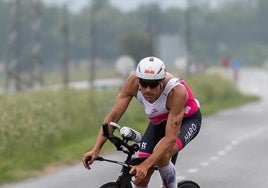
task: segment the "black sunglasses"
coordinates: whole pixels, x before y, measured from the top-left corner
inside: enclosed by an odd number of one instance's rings
[[[152,89],[156,88],[159,84],[160,84],[161,80],[149,80],[139,79],[139,83],[143,88],[147,88],[148,87]]]

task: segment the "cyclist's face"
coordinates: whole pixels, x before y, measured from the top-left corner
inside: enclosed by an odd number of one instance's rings
[[[155,82],[143,80],[142,81],[140,80],[139,82],[140,86],[140,90],[146,100],[151,103],[155,102],[162,92],[163,84],[162,86],[162,81],[155,81]]]

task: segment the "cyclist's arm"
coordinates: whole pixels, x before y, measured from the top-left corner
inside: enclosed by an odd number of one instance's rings
[[[138,89],[138,81],[136,76],[135,75],[131,75],[126,81],[119,94],[117,95],[114,106],[113,107],[109,114],[108,114],[104,120],[105,123],[114,122],[118,122],[126,110],[131,100],[134,96],[136,96]]]
[[[103,123],[107,123],[109,125],[110,122],[118,122],[126,110],[132,98],[133,97],[126,95],[122,90],[117,96],[113,107],[109,114],[105,118]],[[95,143],[94,150],[95,150],[99,151],[104,143],[106,142],[107,138],[103,136],[103,131],[102,126],[99,131],[99,132],[96,144]],[[111,129],[110,125],[109,128]]]
[[[163,159],[167,153],[167,150],[171,155],[173,151],[176,144],[176,140],[180,131],[181,124],[184,114],[184,108],[187,96],[186,92],[183,87],[179,86],[176,86],[176,87],[172,89],[168,96],[167,101],[167,106],[170,110],[169,113],[166,126],[166,131],[165,135],[159,142],[155,148],[152,154],[146,161],[145,166],[149,167],[158,163],[159,159]]]
[[[120,92],[117,96],[113,107],[109,114],[105,117],[104,122],[109,124],[111,122],[118,122],[126,110],[132,98],[136,95],[138,88],[138,81],[136,76],[132,74],[126,81]],[[107,140],[107,138],[103,136],[103,133],[102,126],[99,131],[97,139],[95,144],[92,150],[88,152],[83,155],[83,162],[85,167],[89,169],[88,164],[85,163],[85,158],[88,156],[92,156],[92,163],[99,153],[103,145]]]

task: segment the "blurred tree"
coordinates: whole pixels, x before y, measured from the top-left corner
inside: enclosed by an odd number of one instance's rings
[[[95,7],[97,9],[98,9],[102,8],[106,6],[110,6],[109,1],[110,0],[92,0],[92,4],[94,8]]]
[[[3,2],[4,1],[0,1],[0,26],[1,24],[0,31],[0,39],[1,43],[0,44],[0,61],[3,61],[5,58],[7,51],[7,45],[6,47],[7,41],[7,37],[9,25],[8,20],[9,20],[8,17],[9,13],[8,4]]]
[[[60,8],[54,7],[45,7],[43,11],[42,10],[43,16],[43,25],[44,31],[42,32],[43,52],[44,62],[46,69],[53,70],[55,70],[55,67],[59,66],[62,57],[61,50],[62,52],[61,43],[62,36],[61,27],[62,19],[62,15],[61,6]]]
[[[210,9],[201,6],[193,11],[192,20],[193,29],[192,34],[193,53],[194,59],[213,62],[219,62],[219,59],[226,56],[238,56],[246,62],[261,62],[266,59],[268,40],[267,29],[268,31],[268,22],[265,20],[268,15],[268,0],[235,0],[227,2],[218,8]],[[137,52],[141,48],[151,49],[150,44],[151,40],[145,32],[149,24],[157,33],[157,35],[165,34],[178,35],[182,38],[184,37],[184,10],[181,8],[176,8],[162,9],[156,6],[150,7],[151,5],[144,4],[138,9],[128,12],[123,12],[118,9],[110,5],[108,0],[94,0],[95,5],[100,7],[95,16],[96,36],[96,56],[110,62],[114,62],[115,59],[124,52],[129,52],[132,47],[131,54],[138,58],[144,55]],[[42,41],[44,62],[47,69],[53,69],[60,64],[60,60],[62,56],[60,24],[61,24],[61,8],[54,6],[44,6],[43,15],[43,22]],[[88,59],[90,51],[89,52],[90,5],[84,8],[79,12],[71,12],[69,17],[70,25],[69,41],[70,47],[70,60]],[[32,12],[28,1],[22,1],[21,20],[23,24],[21,28],[21,42],[23,45],[22,58],[26,60],[30,53],[32,38],[32,29],[31,24],[34,20]],[[4,0],[0,0],[0,60],[6,59],[8,31],[10,23],[8,23],[8,1]],[[139,43],[138,47],[135,51],[133,46],[127,45],[127,39],[133,45]],[[138,39],[145,38],[145,41],[135,42]],[[151,54],[151,50],[147,50],[146,55]],[[149,9],[152,12],[148,15]],[[144,47],[140,47],[143,42]],[[133,36],[132,40],[129,38]]]
[[[258,32],[260,35],[259,41],[262,41],[268,44],[268,34],[267,36],[268,23],[267,19],[268,15],[268,1],[266,0],[258,0],[258,4],[257,6],[256,13],[258,18],[257,19],[259,20],[257,20],[259,24],[258,30],[259,30]]]
[[[134,33],[130,33],[121,38],[120,45],[120,51],[122,55],[128,55],[130,56],[137,62],[144,57],[148,56],[153,55],[153,42],[151,37],[148,33],[144,32],[138,32]]]

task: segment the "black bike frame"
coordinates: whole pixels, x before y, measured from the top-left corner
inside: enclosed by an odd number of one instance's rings
[[[100,156],[95,159],[99,161],[104,161],[117,164],[122,166],[121,173],[115,182],[109,182],[101,186],[101,188],[106,188],[110,186],[108,185],[113,185],[117,186],[117,185],[121,188],[132,188],[131,179],[134,174],[130,174],[129,172],[132,166],[137,165],[144,161],[146,159],[144,158],[132,158],[133,155],[138,151],[139,147],[140,146],[136,143],[132,144],[133,145],[127,144],[129,140],[121,139],[120,138],[113,135],[113,130],[110,134],[108,124],[103,124],[103,136],[107,137],[110,142],[116,147],[118,151],[123,151],[127,156],[125,162],[117,161],[100,157]],[[184,180],[186,181],[179,182],[178,185],[179,188],[190,188],[188,187],[200,188],[197,183],[194,182],[190,180]],[[172,162],[175,163],[177,156],[177,155],[173,158]],[[151,170],[158,170],[158,168],[156,167],[151,167]],[[92,157],[88,157],[85,161],[90,161]]]

